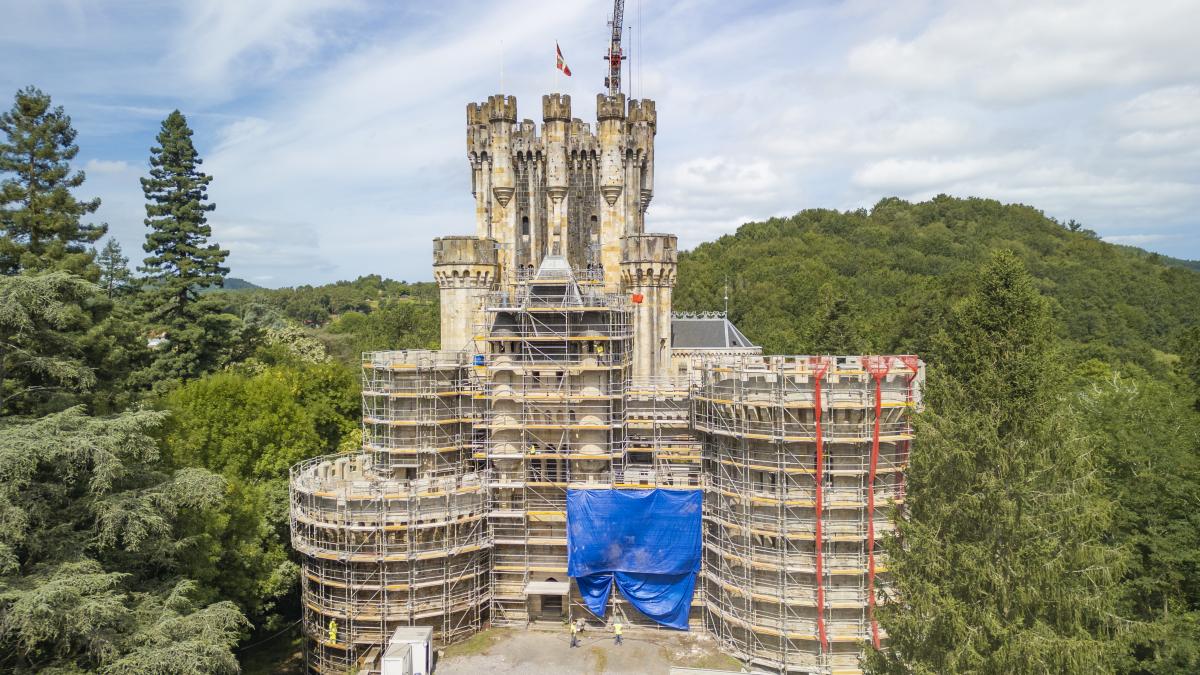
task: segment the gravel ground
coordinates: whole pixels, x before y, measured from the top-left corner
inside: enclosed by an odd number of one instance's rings
[[[718,668],[739,671],[739,662],[719,653],[712,638],[698,634],[646,629],[626,629],[623,646],[614,645],[611,631],[590,627],[582,634],[581,647],[571,650],[569,632],[564,628],[557,631],[546,629],[490,629],[463,643],[447,648],[437,662],[436,675],[516,674],[531,675],[557,675],[569,673],[587,673],[667,674],[671,666]]]

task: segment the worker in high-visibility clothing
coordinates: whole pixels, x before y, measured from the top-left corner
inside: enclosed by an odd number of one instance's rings
[[[595,342],[595,353],[600,356],[604,355],[605,349],[603,343],[599,342]]]
[[[337,623],[335,619],[331,619],[329,623],[328,631],[330,643],[336,644],[337,640]]]
[[[620,645],[624,642],[622,642],[623,625],[619,618],[615,619],[613,627],[614,635],[614,641],[615,645]]]

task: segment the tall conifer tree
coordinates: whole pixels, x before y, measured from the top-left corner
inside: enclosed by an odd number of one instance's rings
[[[151,149],[149,178],[140,179],[147,202],[145,224],[150,228],[143,249],[149,254],[141,269],[148,273],[154,296],[153,319],[172,325],[192,318],[192,308],[202,287],[222,286],[229,269],[221,265],[230,252],[207,242],[212,232],[205,215],[216,207],[208,201],[207,188],[212,178],[200,170],[201,160],[192,141],[192,133],[182,112],[175,110],[163,121],[156,146]]]
[[[168,390],[179,381],[193,378],[220,367],[227,362],[238,331],[238,318],[223,313],[221,302],[200,297],[202,288],[222,285],[228,269],[222,265],[229,252],[210,242],[211,230],[205,215],[215,207],[207,201],[207,187],[212,178],[198,169],[202,162],[192,141],[192,132],[184,116],[176,109],[163,122],[156,146],[151,149],[150,176],[141,180],[147,201],[145,224],[149,227],[144,248],[148,255],[141,269],[148,273],[146,300],[150,304],[148,318],[152,327],[166,330],[166,345],[158,348],[147,378],[160,390]]]
[[[12,109],[0,115],[0,129],[6,137],[0,140],[0,174],[6,174],[0,185],[0,274],[14,274],[24,270],[65,270],[95,281],[99,274],[89,245],[105,234],[107,225],[82,224],[81,218],[96,211],[101,203],[99,199],[80,201],[71,192],[83,184],[86,175],[81,171],[71,172],[70,161],[77,156],[76,133],[62,107],[51,107],[50,96],[31,86],[17,92]]]
[[[1037,291],[1033,279],[1014,255],[1005,251],[995,255],[978,276],[978,290],[956,306],[932,356],[927,396],[929,410],[917,418],[919,444],[913,448],[908,476],[907,515],[898,522],[898,535],[886,543],[895,596],[878,613],[889,640],[884,652],[869,654],[867,666],[874,673],[1111,673],[1121,647],[1113,638],[1121,557],[1106,541],[1113,511],[1103,492],[1093,455],[1066,404],[1062,383],[1067,381],[1056,350],[1049,304]]]
[[[111,237],[98,254],[96,260],[100,270],[100,285],[110,299],[121,292],[130,283],[131,275],[128,266],[129,259],[124,255],[118,242]]]

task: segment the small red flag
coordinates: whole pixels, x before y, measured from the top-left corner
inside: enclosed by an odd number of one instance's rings
[[[557,57],[556,68],[561,71],[567,76],[571,76],[571,71],[565,62],[561,50],[556,41],[556,55]]]

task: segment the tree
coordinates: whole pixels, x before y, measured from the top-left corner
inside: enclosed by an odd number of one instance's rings
[[[110,299],[127,288],[131,280],[131,275],[128,265],[129,259],[122,255],[122,250],[116,239],[110,238],[96,258],[100,271],[99,282],[101,287]]]
[[[150,176],[140,180],[147,200],[145,223],[150,229],[143,247],[148,254],[142,270],[147,272],[154,298],[153,317],[169,326],[192,320],[195,316],[190,310],[202,288],[221,285],[229,269],[221,266],[229,252],[207,242],[212,233],[205,214],[216,207],[207,202],[207,188],[212,178],[199,170],[201,160],[192,142],[193,133],[183,115],[176,109],[164,120],[157,138],[158,146],[151,148]]]
[[[205,606],[196,600],[197,585],[179,575],[193,544],[179,533],[184,514],[215,508],[221,503],[227,483],[220,477],[197,467],[163,472],[152,431],[165,419],[162,412],[138,410],[110,418],[90,417],[79,406],[35,420],[0,423],[0,543],[0,653],[6,672],[237,673],[232,648],[248,625],[233,603],[217,602]]]
[[[0,415],[34,411],[57,398],[70,402],[73,395],[88,390],[96,380],[93,371],[84,361],[76,336],[91,326],[93,318],[87,310],[97,295],[96,287],[77,276],[60,271],[37,275],[0,276]]]
[[[1091,378],[1077,397],[1076,409],[1094,452],[1103,460],[1103,476],[1106,492],[1115,505],[1114,540],[1133,554],[1118,593],[1120,615],[1135,621],[1126,635],[1126,660],[1119,664],[1119,672],[1150,675],[1200,672],[1200,513],[1195,506],[1200,490],[1200,415],[1192,408],[1190,396],[1180,396],[1175,387],[1143,377],[1109,374]]]
[[[230,484],[226,501],[218,508],[191,523],[196,543],[186,574],[219,591],[222,597],[236,601],[256,622],[275,622],[278,602],[295,591],[296,565],[289,560],[287,476],[289,467],[304,458],[332,452],[355,430],[360,398],[356,371],[345,365],[325,361],[314,363],[300,360],[280,344],[260,351],[260,357],[266,361],[283,360],[272,365],[243,366],[190,381],[166,396],[166,404],[172,415],[163,439],[167,455],[173,466],[200,467],[221,473]]]
[[[1112,671],[1122,649],[1116,639],[1116,584],[1122,560],[1119,550],[1105,541],[1112,522],[1112,508],[1098,478],[1096,461],[1067,407],[1049,303],[1037,292],[1033,279],[1014,255],[1001,251],[980,272],[975,291],[955,306],[932,362],[927,395],[929,410],[917,418],[917,435],[922,441],[911,454],[905,516],[898,521],[896,535],[885,542],[893,585],[878,615],[890,639],[885,651],[868,654],[867,669],[877,673],[1087,673]]]
[[[0,173],[12,174],[0,183],[0,274],[14,274],[22,270],[67,270],[95,282],[98,274],[89,245],[105,234],[107,225],[81,224],[81,218],[96,211],[100,204],[99,198],[81,202],[71,193],[85,181],[84,171],[71,172],[70,164],[80,150],[75,143],[76,133],[62,107],[51,107],[51,97],[31,86],[17,92],[12,110],[0,115],[0,128],[7,138],[0,144]]]
[[[145,224],[150,228],[143,248],[149,255],[140,269],[148,274],[146,296],[149,323],[166,332],[166,344],[158,349],[147,379],[153,381],[157,390],[168,390],[179,381],[190,379],[225,365],[240,334],[240,320],[226,313],[221,302],[199,297],[200,289],[222,285],[227,269],[221,265],[229,252],[207,242],[212,233],[205,214],[216,207],[207,203],[207,187],[212,178],[199,170],[201,160],[192,142],[192,132],[182,114],[177,109],[164,120],[157,138],[158,146],[151,148],[150,175],[141,181],[147,201]]]

